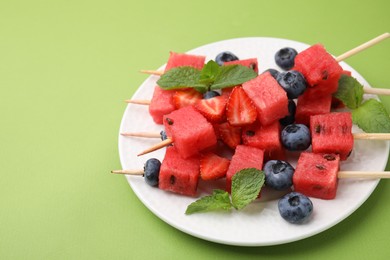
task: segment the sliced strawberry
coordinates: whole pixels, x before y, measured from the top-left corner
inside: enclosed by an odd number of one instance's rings
[[[224,122],[218,126],[218,132],[220,137],[222,141],[230,147],[230,148],[235,149],[237,145],[241,144],[241,127],[231,126],[228,122]]]
[[[256,120],[257,116],[257,112],[256,108],[253,104],[252,101],[241,87],[235,87],[230,94],[229,99],[227,105],[227,119],[230,124],[234,126],[240,126],[252,124]]]
[[[177,90],[173,96],[173,102],[176,108],[177,109],[190,105],[194,105],[197,101],[202,99],[203,95],[199,92],[194,89],[187,89],[183,90]]]
[[[230,160],[227,159],[210,152],[206,153],[201,156],[200,165],[200,177],[204,180],[215,180],[220,178],[225,177],[227,171],[230,163]]]
[[[217,96],[212,98],[199,100],[194,105],[197,110],[206,117],[209,121],[213,123],[216,122],[220,122],[224,119],[226,108],[226,102],[227,102],[225,98],[221,96]]]

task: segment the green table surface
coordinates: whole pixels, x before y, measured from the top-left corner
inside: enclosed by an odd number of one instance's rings
[[[348,218],[330,229],[309,238],[283,245],[263,247],[240,247],[217,244],[193,237],[170,226],[151,213],[137,198],[124,177],[111,175],[109,170],[121,168],[118,152],[118,130],[126,105],[123,101],[131,96],[147,76],[137,72],[141,69],[154,69],[166,62],[169,51],[184,52],[204,44],[231,38],[261,36],[285,38],[312,44],[322,42],[335,56],[390,29],[390,2],[386,0],[334,1],[256,1],[168,0],[164,1],[92,0],[47,1],[0,0],[0,170],[0,259],[252,259],[383,259],[390,254],[388,243],[390,227],[390,181],[382,180],[370,198]],[[346,60],[374,87],[390,88],[390,39]],[[381,97],[385,106],[390,112],[390,98]]]

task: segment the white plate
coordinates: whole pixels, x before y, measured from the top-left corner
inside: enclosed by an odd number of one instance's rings
[[[280,217],[277,206],[277,198],[270,196],[263,196],[262,200],[254,202],[241,211],[233,210],[227,213],[220,212],[185,215],[184,213],[188,205],[197,199],[167,192],[148,186],[141,177],[133,176],[128,176],[127,179],[132,189],[145,206],[161,219],[170,225],[184,232],[199,238],[223,244],[246,246],[260,246],[282,244],[302,239],[319,233],[335,225],[346,218],[358,208],[370,196],[380,180],[340,180],[336,199],[328,200],[312,199],[314,206],[314,211],[311,219],[308,223],[301,225],[289,224]],[[288,46],[302,52],[309,45],[290,40],[271,38],[255,37],[257,38],[241,38],[222,41],[199,47],[188,52],[194,54],[207,55],[207,60],[214,59],[216,55],[222,51],[232,51],[241,59],[257,57],[259,61],[259,72],[272,68],[278,69],[274,61],[274,53],[281,48]],[[341,170],[374,170],[381,171],[385,169],[389,151],[389,143],[384,141],[365,141],[359,140],[355,142],[355,146],[350,158],[341,165]],[[120,159],[123,169],[143,168],[144,162],[149,158],[155,157],[162,160],[164,153],[164,149],[137,158],[136,154],[158,141],[157,139],[134,138],[119,136],[119,149]],[[148,107],[139,105],[129,104],[126,109],[120,127],[120,132],[133,131],[159,131],[164,128],[160,125],[154,124],[148,113]],[[134,95],[132,99],[150,99],[158,76],[150,76],[139,88]],[[223,182],[210,183],[200,182],[199,191],[199,196],[203,196],[214,188],[224,188]],[[354,69],[342,62],[342,67],[350,71],[364,86],[369,87],[368,83]],[[353,131],[360,131],[355,126]]]

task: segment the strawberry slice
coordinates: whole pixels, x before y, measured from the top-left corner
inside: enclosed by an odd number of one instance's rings
[[[230,94],[229,99],[227,105],[227,119],[230,124],[234,126],[242,126],[252,124],[256,120],[257,116],[257,112],[256,108],[253,104],[251,99],[250,99],[242,88],[243,87],[235,87]]]
[[[176,91],[174,95],[173,96],[173,102],[177,110],[178,109],[187,106],[192,105],[196,104],[195,103],[203,98],[203,95],[199,92],[194,89],[190,88],[191,89],[180,90]]]
[[[224,122],[224,123],[218,125],[218,130],[217,130],[222,141],[231,148],[235,149],[237,145],[241,144],[241,131],[242,133],[241,127],[231,126],[228,122]]]
[[[227,171],[230,163],[230,160],[227,159],[219,156],[211,152],[209,152],[202,155],[200,161],[200,177],[204,180],[215,180],[220,178],[225,177]]]
[[[211,122],[213,123],[217,122],[221,122],[224,118],[226,109],[226,101],[225,97],[219,96],[217,96],[212,98],[199,100],[194,105],[197,110]]]

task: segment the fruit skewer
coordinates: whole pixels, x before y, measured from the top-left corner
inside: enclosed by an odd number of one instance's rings
[[[354,139],[361,140],[390,140],[390,134],[388,133],[354,133],[352,134],[354,138]],[[123,132],[125,133],[121,133],[121,135],[126,136],[138,137],[147,138],[160,138],[162,134],[155,132]],[[168,137],[169,140],[173,141]]]
[[[352,134],[355,140],[390,140],[390,134],[386,133],[354,133]],[[168,138],[146,149],[137,155],[138,156],[144,155],[154,151],[158,150],[174,143],[174,142],[169,136]],[[126,133],[121,133],[121,135],[126,136],[138,137],[147,138],[159,138],[162,136],[158,133],[138,132],[124,132]]]
[[[352,49],[336,57],[335,59],[338,63],[364,50],[371,47],[384,40],[390,37],[390,33],[386,32]],[[164,71],[154,70],[141,70],[140,72],[142,73],[160,76],[164,74]]]
[[[338,178],[343,179],[357,178],[372,179],[386,179],[390,178],[390,171],[339,171],[338,174]],[[116,174],[129,175],[133,175],[142,176],[145,174],[143,169],[122,169],[120,170],[113,170],[110,172]]]

